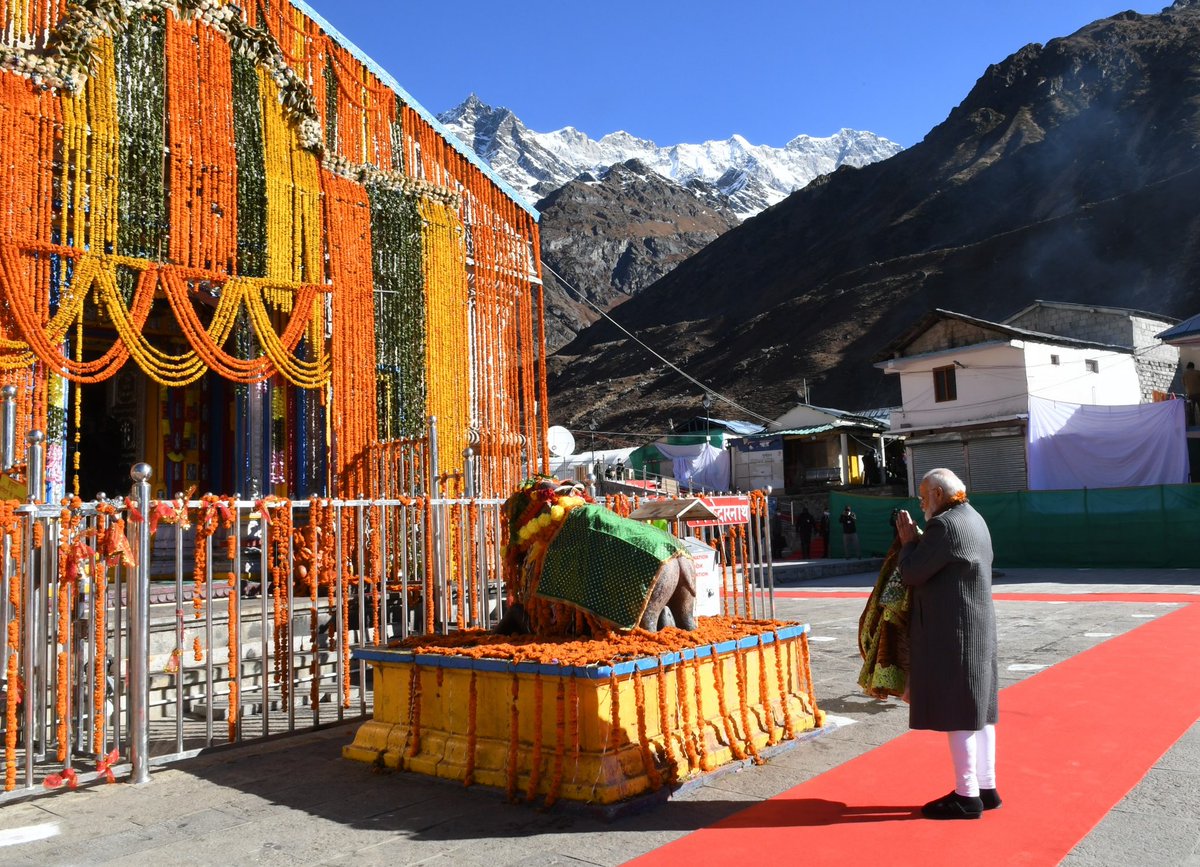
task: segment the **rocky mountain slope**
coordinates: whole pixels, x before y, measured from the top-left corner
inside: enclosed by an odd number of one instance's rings
[[[852,409],[898,403],[898,387],[870,364],[882,346],[930,308],[943,307],[986,318],[1001,318],[1038,298],[1132,307],[1185,318],[1200,308],[1200,35],[1200,3],[1180,0],[1157,16],[1125,13],[1095,22],[1070,36],[1026,47],[986,70],[963,103],[917,145],[881,163],[833,172],[731,230],[619,308],[615,315],[623,324],[703,382],[770,417],[794,404],[796,388],[807,378],[813,403]],[[698,413],[701,391],[639,349],[608,324],[600,321],[550,358],[552,420],[569,426],[596,414],[605,430],[640,429]],[[743,415],[718,406],[713,415]]]
[[[700,184],[681,186],[657,174],[635,159],[603,171],[598,178],[587,174],[565,185],[537,204],[542,213],[541,243],[545,285],[547,342],[551,349],[570,341],[578,330],[600,318],[595,308],[607,310],[625,301],[738,223],[725,198]],[[568,281],[572,289],[563,286],[557,275]],[[577,293],[584,293],[591,305],[582,300]]]
[[[843,129],[826,138],[799,135],[782,147],[752,144],[738,134],[724,141],[662,146],[620,130],[595,141],[572,126],[548,133],[532,132],[510,109],[490,107],[473,94],[461,104],[439,115],[439,120],[532,204],[582,174],[598,175],[612,166],[634,160],[685,187],[695,182],[729,198],[730,206],[741,218],[750,217],[817,178],[844,165],[861,166],[886,158],[902,150],[898,144],[869,132]]]

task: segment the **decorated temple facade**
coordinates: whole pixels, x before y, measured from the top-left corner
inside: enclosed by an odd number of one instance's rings
[[[132,462],[149,462],[158,498],[189,490],[288,496],[383,494],[370,457],[378,445],[422,441],[434,416],[442,468],[462,467],[468,446],[480,491],[504,492],[546,463],[546,407],[537,215],[393,81],[302,2],[262,0],[243,7],[221,0],[1,0],[0,19],[0,383],[17,387],[17,462],[29,430],[45,430],[49,447],[47,498],[124,490]]]

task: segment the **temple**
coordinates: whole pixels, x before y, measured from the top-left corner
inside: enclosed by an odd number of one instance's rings
[[[0,382],[17,387],[19,464],[29,429],[48,433],[47,500],[126,490],[131,463],[149,462],[158,499],[189,490],[296,497],[382,493],[373,450],[427,435],[432,416],[443,467],[462,467],[469,446],[480,490],[505,491],[545,463],[545,392],[537,215],[391,79],[304,4],[271,0],[249,5],[183,0],[104,0],[86,5],[52,0],[7,0],[0,10]]]

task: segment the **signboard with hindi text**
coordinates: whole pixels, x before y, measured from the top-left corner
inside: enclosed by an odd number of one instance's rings
[[[701,520],[690,520],[686,522],[688,527],[693,529],[702,527],[725,526],[749,523],[750,517],[750,501],[748,496],[716,496],[700,498],[701,502],[715,515],[715,519]]]

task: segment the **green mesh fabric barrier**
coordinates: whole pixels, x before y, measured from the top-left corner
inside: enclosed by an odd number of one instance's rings
[[[1200,485],[1184,485],[1069,491],[1035,491],[970,495],[970,501],[987,521],[993,538],[996,566],[1005,567],[1190,568],[1200,566]],[[836,517],[848,504],[857,515],[859,536],[864,556],[884,556],[891,541],[890,515],[893,508],[905,508],[923,525],[916,498],[881,498],[834,492],[830,499],[832,551],[841,551]]]
[[[622,628],[628,629],[637,626],[662,563],[684,552],[682,543],[662,530],[618,516],[604,507],[588,505],[573,509],[548,547],[537,591],[539,597],[573,604]]]

